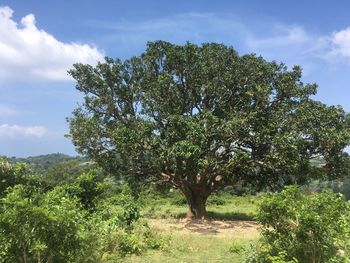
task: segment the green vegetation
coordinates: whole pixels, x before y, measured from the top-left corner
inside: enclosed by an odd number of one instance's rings
[[[262,226],[261,232],[262,237],[258,245],[256,255],[251,258],[250,262],[311,262],[315,263],[328,262],[347,262],[350,258],[350,203],[346,202],[342,196],[338,196],[330,192],[325,192],[317,194],[304,194],[298,187],[293,186],[286,189],[278,194],[267,194],[264,198],[260,206],[259,212],[257,217]]]
[[[78,157],[80,156],[74,157],[59,153],[53,153],[55,154],[50,154],[37,156],[33,156],[25,158],[21,158],[11,157],[7,159],[9,162],[14,164],[17,163],[23,163],[28,164],[29,167],[37,174],[41,174],[47,172],[48,168],[58,164],[63,163],[70,161],[76,161],[80,163],[83,163],[87,161],[87,159],[83,157]]]
[[[340,107],[328,106],[311,98],[316,92],[316,84],[303,84],[301,67],[296,66],[289,70],[282,64],[267,61],[254,55],[240,55],[231,47],[216,43],[175,45],[162,41],[148,43],[146,52],[123,62],[108,58],[95,66],[76,64],[69,74],[76,79],[78,90],[84,93],[84,103],[75,110],[69,121],[71,138],[78,151],[86,157],[71,157],[60,154],[24,158],[0,158],[0,263],[39,263],[180,262],[294,262],[350,262],[350,203],[336,193],[322,192],[325,188],[349,196],[349,185],[350,158],[344,150],[350,140],[350,116]],[[299,189],[296,184],[305,184]]]
[[[0,176],[3,188],[0,201],[0,262],[128,262],[276,262],[346,262],[350,251],[350,205],[341,198],[329,192],[323,193],[310,192],[310,187],[302,191],[295,187],[288,188],[279,194],[265,194],[261,197],[247,194],[240,196],[235,195],[234,186],[211,195],[207,202],[208,220],[185,220],[187,208],[186,200],[179,190],[144,186],[136,198],[128,186],[107,176],[101,169],[89,169],[75,178],[48,188],[43,177],[35,175],[25,164],[12,165],[2,159],[0,167]],[[261,225],[262,235],[259,240],[257,219]]]
[[[344,179],[340,179],[328,181],[315,180],[310,182],[309,184],[302,186],[303,190],[309,192],[321,192],[325,190],[331,191],[335,193],[339,193],[343,195],[346,200],[350,200],[350,180],[346,178],[342,178]]]
[[[67,196],[54,195],[50,193],[44,195],[22,185],[15,185],[1,202],[0,215],[0,262],[66,262],[73,261],[78,254],[81,241],[78,234],[82,221],[82,213],[79,212],[79,205],[77,201]]]
[[[162,239],[157,237],[148,226],[146,221],[142,220],[135,200],[127,186],[120,188],[112,180],[102,177],[98,170],[93,170],[82,174],[69,184],[62,184],[51,189],[43,186],[41,176],[33,176],[24,164],[12,165],[1,158],[0,165],[0,176],[2,187],[5,182],[7,187],[2,189],[0,203],[0,262],[4,263],[23,262],[118,262],[128,255],[140,252],[148,248],[159,248],[162,244]]]
[[[209,197],[208,202],[208,218],[224,220],[254,220],[254,216],[256,215],[256,209],[258,201],[257,197],[253,196],[235,196],[225,193],[221,193],[219,194],[215,194]],[[143,214],[149,218],[164,218],[169,219],[186,217],[187,207],[187,201],[179,191],[170,192],[166,194],[160,194],[153,191],[146,191],[140,195],[140,200]]]
[[[248,250],[252,240],[251,238],[238,235],[235,237],[229,237],[223,238],[221,237],[190,234],[171,234],[171,247],[161,250],[150,250],[140,256],[132,256],[124,262],[129,263],[161,263],[165,262],[170,263],[176,263],[180,262],[189,263],[193,262],[204,263],[210,262],[211,263],[217,262],[218,263],[240,263],[244,262],[246,252],[244,251]],[[234,251],[232,249],[232,238],[239,245],[239,249]]]
[[[76,109],[69,120],[70,130],[69,136],[80,153],[89,157],[106,170],[140,183],[152,181],[167,182],[182,192],[189,206],[188,217],[201,218],[206,216],[206,202],[209,196],[221,187],[241,181],[251,184],[258,189],[281,189],[284,185],[307,182],[314,177],[325,176],[333,179],[348,174],[349,155],[343,151],[349,143],[350,118],[341,107],[328,106],[312,99],[316,92],[316,84],[305,84],[301,81],[302,71],[298,65],[288,70],[285,65],[267,61],[255,55],[239,55],[232,47],[214,43],[206,43],[200,46],[190,43],[177,45],[162,41],[148,42],[146,51],[140,55],[124,61],[108,58],[94,66],[76,63],[69,73],[77,82],[76,88],[84,94],[84,103]],[[320,155],[325,164],[316,163]]]

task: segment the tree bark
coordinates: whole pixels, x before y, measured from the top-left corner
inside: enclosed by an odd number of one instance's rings
[[[195,198],[191,200],[188,200],[189,208],[188,212],[187,213],[187,218],[198,219],[203,219],[207,216],[206,207],[206,199],[200,198]]]
[[[195,187],[195,189],[188,188],[183,191],[187,200],[188,205],[189,209],[187,213],[187,218],[196,219],[202,219],[206,217],[207,215],[206,206],[206,202],[209,195],[205,187]]]

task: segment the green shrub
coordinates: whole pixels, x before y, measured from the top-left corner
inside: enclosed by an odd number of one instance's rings
[[[287,188],[279,194],[267,194],[260,205],[257,218],[261,225],[262,237],[258,246],[256,256],[248,262],[347,262],[350,258],[350,207],[349,203],[345,201],[343,197],[330,192],[325,192],[317,194],[304,194],[298,187],[292,186]]]
[[[77,200],[72,199],[67,196],[58,196],[53,193],[45,194],[29,194],[23,185],[17,185],[10,190],[6,197],[1,200],[0,217],[0,262],[67,262],[71,262],[77,254],[81,247],[81,240],[79,236],[79,231],[82,220],[82,215],[80,214]]]
[[[98,262],[122,262],[122,259],[126,256],[135,253],[140,253],[142,247],[139,241],[140,237],[133,235],[128,231],[128,232],[113,221],[114,220],[101,221],[100,218],[94,217],[87,221],[84,227],[84,231],[82,233],[84,241],[84,246],[79,257],[77,257],[75,262],[89,263]]]
[[[224,205],[226,204],[225,197],[226,196],[222,193],[223,194],[216,194],[210,195],[208,199],[206,204],[209,205],[213,205],[217,206]]]
[[[141,216],[139,209],[134,200],[125,200],[122,204],[122,213],[118,215],[120,216],[118,218],[120,221],[125,223],[127,227],[130,227],[132,223],[138,220]]]
[[[224,187],[223,191],[231,195],[238,196],[242,196],[254,194],[258,191],[253,187],[249,185],[243,185],[242,182],[239,182],[233,185],[229,185]]]
[[[7,189],[12,187],[18,184],[27,185],[27,191],[30,187],[38,191],[43,190],[46,186],[39,177],[31,171],[27,165],[23,163],[13,164],[10,163],[6,160],[0,156],[0,198],[5,196],[7,193]]]
[[[172,192],[171,199],[170,203],[173,205],[180,206],[184,206],[188,204],[186,199],[183,194],[182,194],[178,192],[174,192],[173,194]]]
[[[136,201],[134,196],[132,195],[131,190],[127,185],[124,185],[121,194],[118,195],[119,202],[121,207],[121,211],[117,216],[118,220],[122,223],[124,227],[129,228],[130,228],[133,222],[137,221],[141,216],[137,201]]]
[[[36,184],[37,178],[29,173],[25,165],[14,166],[0,159],[0,219],[0,263],[27,262],[44,262],[53,263],[57,262],[92,263],[122,262],[123,258],[131,254],[137,254],[149,248],[154,249],[163,247],[165,242],[142,221],[138,203],[133,196],[129,187],[124,185],[118,190],[116,183],[110,179],[104,179],[99,175],[97,170],[92,170],[79,176],[73,183],[59,185],[49,191]]]
[[[132,228],[132,234],[138,237],[140,242],[144,248],[157,249],[161,249],[165,247],[166,247],[167,243],[168,240],[160,235],[150,228],[146,221],[145,221],[141,219],[133,223]]]
[[[236,241],[234,241],[230,244],[229,251],[231,253],[240,254],[244,252],[245,250],[244,246]]]
[[[120,222],[118,217],[122,212],[121,207],[117,206],[113,203],[108,207],[104,205],[103,209],[110,209],[110,213],[98,209],[96,213],[90,214],[90,217],[86,220],[82,234],[84,242],[84,247],[81,251],[81,256],[75,261],[85,263],[92,262],[123,262],[123,258],[132,254],[139,254],[148,249],[154,249],[163,248],[165,241],[152,231],[145,221],[141,219],[136,220],[131,223],[130,226],[126,227],[125,222]]]

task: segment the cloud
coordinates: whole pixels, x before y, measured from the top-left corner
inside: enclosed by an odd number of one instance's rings
[[[303,26],[297,25],[284,25],[276,23],[264,22],[253,24],[244,23],[239,17],[231,14],[197,13],[186,13],[177,15],[142,21],[119,21],[115,22],[97,21],[90,21],[89,26],[102,28],[108,32],[105,36],[106,41],[118,42],[119,48],[135,51],[140,48],[140,43],[145,43],[149,41],[161,39],[176,43],[182,43],[189,41],[200,44],[204,42],[218,42],[234,46],[240,53],[255,53],[263,55],[273,53],[276,57],[276,50],[281,51],[282,55],[287,55],[292,52],[292,57],[303,55],[312,50],[315,43],[315,37],[304,30]]]
[[[285,62],[288,66],[292,66],[296,64],[302,65],[306,74],[315,69],[320,61],[319,51],[325,49],[321,44],[320,37],[307,31],[300,25],[286,25],[275,22],[267,21],[245,21],[238,17],[232,14],[202,13],[185,13],[177,15],[141,21],[119,21],[115,22],[91,21],[89,25],[94,27],[103,28],[107,32],[105,39],[111,43],[118,42],[118,48],[122,50],[124,54],[136,54],[140,52],[140,43],[145,43],[149,41],[161,39],[175,43],[182,43],[189,41],[199,44],[206,42],[218,42],[233,46],[240,54],[251,53],[255,53],[262,56],[268,60],[275,60]]]
[[[142,21],[90,21],[88,26],[103,28],[107,33],[103,39],[112,43],[118,42],[119,48],[125,54],[136,54],[140,52],[140,43],[145,43],[149,41],[161,39],[176,43],[183,43],[187,40],[199,44],[205,42],[220,42],[234,46],[240,53],[256,53],[263,56],[268,59],[286,62],[287,65],[300,64],[308,70],[316,70],[320,64],[334,62],[329,59],[335,57],[343,59],[350,57],[350,28],[331,33],[319,34],[307,30],[302,26],[297,24],[289,25],[279,23],[268,20],[262,20],[257,22],[244,20],[234,15],[228,13],[224,14],[206,13],[186,13],[176,15]]]
[[[301,46],[310,45],[314,38],[306,32],[303,27],[295,25],[291,26],[283,26],[279,25],[275,27],[274,33],[272,33],[272,36],[267,36],[261,37],[251,34],[251,37],[246,41],[249,47],[253,49],[259,48],[257,49],[266,48],[273,49],[277,47],[282,48],[300,47]]]
[[[175,43],[182,43],[189,41],[199,44],[205,42],[217,42],[229,44],[237,47],[243,38],[244,40],[250,32],[243,23],[238,20],[236,16],[229,14],[220,16],[212,13],[200,13],[192,12],[140,21],[130,21],[126,20],[114,21],[91,20],[86,22],[89,27],[100,29],[107,33],[102,38],[105,43],[118,43],[118,49],[121,54],[135,55],[143,51],[144,46],[146,42],[160,39]]]
[[[67,75],[67,70],[71,68],[74,63],[79,62],[93,64],[103,59],[103,53],[92,45],[76,43],[65,43],[58,40],[52,35],[41,29],[37,28],[34,14],[29,14],[22,18],[19,25],[12,19],[13,10],[6,6],[0,8],[0,81],[23,80],[67,80],[71,78]]]
[[[332,59],[337,58],[350,58],[350,27],[346,28],[337,32],[333,32],[330,37],[324,39],[324,41],[328,41],[330,49],[328,53],[328,58]]]
[[[41,138],[46,135],[48,131],[46,127],[40,126],[23,126],[15,125],[4,124],[0,125],[0,139],[4,139],[21,138],[25,137],[26,138]]]

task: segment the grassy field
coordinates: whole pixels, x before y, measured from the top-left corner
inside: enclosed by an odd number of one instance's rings
[[[209,217],[211,218],[223,220],[253,220],[256,213],[257,205],[259,201],[257,196],[231,196],[233,195],[222,193],[224,194],[210,196],[207,202],[207,209]],[[154,196],[145,200],[142,206],[142,214],[147,218],[161,219],[170,218],[184,218],[188,209],[185,199],[183,199],[182,195],[178,193],[174,193],[165,197]]]
[[[181,200],[181,196],[174,195],[167,198],[152,198],[152,202],[146,200],[142,212],[147,219],[150,226],[166,240],[163,248],[156,250],[149,250],[138,255],[127,258],[125,262],[170,262],[178,263],[201,262],[243,262],[246,251],[257,239],[259,234],[257,230],[258,226],[254,220],[257,206],[258,198],[254,196],[236,197],[225,194],[211,197],[208,201],[209,220],[195,220],[190,221],[184,218],[187,210],[186,204]]]

